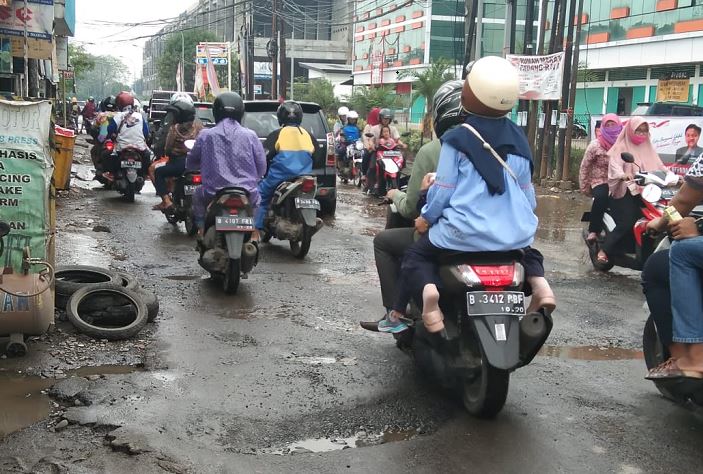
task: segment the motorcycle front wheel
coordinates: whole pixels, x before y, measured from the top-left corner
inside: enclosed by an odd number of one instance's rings
[[[300,242],[296,241],[289,241],[291,251],[294,257],[299,259],[303,259],[308,254],[311,244],[312,234],[312,230],[309,226],[305,225],[303,227],[302,237]]]

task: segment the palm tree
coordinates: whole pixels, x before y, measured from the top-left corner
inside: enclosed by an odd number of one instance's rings
[[[439,88],[446,82],[456,78],[453,68],[453,63],[443,57],[435,61],[425,70],[421,72],[414,70],[405,72],[399,75],[400,78],[411,78],[414,80],[413,85],[413,103],[420,97],[425,97],[425,112],[423,120],[423,133],[425,137],[431,138],[432,132],[433,98]]]

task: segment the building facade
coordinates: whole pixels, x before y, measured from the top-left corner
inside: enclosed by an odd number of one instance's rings
[[[575,115],[589,115],[613,112],[628,116],[640,103],[656,102],[658,81],[675,73],[676,77],[689,79],[688,103],[703,106],[703,2],[692,0],[641,0],[637,2],[618,0],[602,0],[590,2],[581,19],[583,32],[580,56],[582,82],[578,86]]]
[[[144,94],[159,88],[158,73],[158,59],[163,51],[168,35],[186,29],[201,28],[214,31],[243,55],[247,47],[253,48],[253,71],[256,90],[263,95],[269,95],[271,84],[271,60],[268,54],[268,44],[272,37],[272,1],[212,0],[200,0],[180,16],[178,21],[166,27],[146,43],[144,50],[143,83]],[[283,25],[283,36],[286,40],[286,64],[285,70],[289,85],[292,78],[308,77],[308,69],[302,67],[301,63],[349,64],[351,57],[351,30],[352,2],[345,0],[288,0],[279,3],[278,15]],[[250,27],[250,41],[245,41],[246,25]]]

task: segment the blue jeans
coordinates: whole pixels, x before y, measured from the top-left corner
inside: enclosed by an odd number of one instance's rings
[[[280,184],[285,181],[302,175],[311,173],[312,169],[312,159],[305,163],[296,162],[295,160],[288,160],[277,156],[272,162],[264,179],[260,181],[258,187],[261,198],[261,202],[256,214],[255,227],[260,230],[264,230],[264,222],[267,215],[271,200],[275,191]]]
[[[670,251],[670,272],[673,319],[673,342],[686,344],[703,343],[703,236],[674,242]]]

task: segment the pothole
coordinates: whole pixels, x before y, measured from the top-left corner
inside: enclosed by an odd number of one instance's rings
[[[588,346],[544,346],[539,353],[542,356],[576,360],[602,361],[619,360],[640,360],[644,358],[643,351],[609,346],[608,347]]]
[[[268,448],[257,451],[261,454],[288,455],[314,453],[320,453],[373,446],[377,446],[382,444],[406,441],[420,435],[416,429],[384,431],[377,434],[368,434],[364,432],[360,432],[353,436],[344,438],[314,438],[297,441],[282,447],[276,448]]]
[[[202,277],[199,275],[173,275],[169,276],[165,276],[166,279],[176,281],[191,281],[200,280]]]

